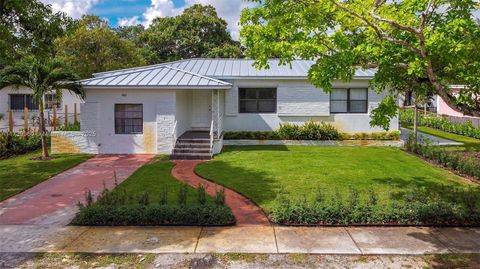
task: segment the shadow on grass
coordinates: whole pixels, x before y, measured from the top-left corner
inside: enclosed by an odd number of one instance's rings
[[[259,146],[257,145],[253,145],[251,146],[225,146],[222,151],[222,153],[238,151],[240,152],[243,151],[289,151],[288,147],[284,145],[263,145]]]
[[[215,160],[214,162],[207,162],[196,166],[195,171],[197,174],[206,179],[236,191],[261,206],[265,210],[264,205],[274,200],[282,187],[280,183],[267,173],[248,169],[238,166],[233,166],[227,162],[219,160]],[[217,171],[223,171],[220,173]]]
[[[404,202],[406,194],[415,195],[411,198],[419,199],[424,198],[431,198],[435,197],[441,200],[449,202],[464,202],[462,198],[468,199],[467,195],[473,194],[476,198],[480,197],[480,187],[464,186],[453,184],[444,184],[437,182],[425,177],[420,177],[412,177],[413,180],[406,180],[398,177],[386,178],[376,178],[372,179],[375,183],[386,184],[389,188],[388,198],[400,202]]]

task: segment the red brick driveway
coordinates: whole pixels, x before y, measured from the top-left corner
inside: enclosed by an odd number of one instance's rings
[[[84,194],[86,190],[91,190],[95,196],[103,189],[103,184],[110,189],[114,186],[113,174],[116,173],[118,184],[123,181],[141,166],[153,158],[153,155],[99,155],[71,169],[66,171],[0,203],[0,225],[23,224],[40,224],[49,225],[53,224],[64,225],[68,224],[74,216],[76,209],[76,205],[78,201],[84,201]]]

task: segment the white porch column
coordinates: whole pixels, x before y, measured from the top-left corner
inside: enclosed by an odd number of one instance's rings
[[[214,135],[214,139],[219,139],[221,134],[223,130],[222,123],[221,111],[220,106],[220,94],[219,90],[213,90],[212,93],[212,110],[211,108],[212,114],[213,127]]]

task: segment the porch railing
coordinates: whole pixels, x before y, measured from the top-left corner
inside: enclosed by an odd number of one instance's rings
[[[173,154],[173,150],[174,150],[177,139],[177,119],[176,121],[175,119],[174,124],[172,132],[172,146],[173,144],[172,152]]]
[[[210,129],[210,150],[211,154],[213,152],[213,148],[214,134],[213,125],[214,127],[213,121],[212,119]]]

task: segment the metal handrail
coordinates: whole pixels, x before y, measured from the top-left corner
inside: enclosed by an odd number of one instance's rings
[[[213,124],[214,126],[213,122],[213,118],[211,121],[210,132],[210,151],[212,154],[213,150],[213,143],[214,137]]]
[[[175,119],[173,128],[172,133],[173,147],[172,152],[173,150],[175,147],[175,146],[177,139],[177,119],[176,121]]]

